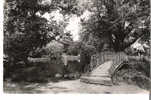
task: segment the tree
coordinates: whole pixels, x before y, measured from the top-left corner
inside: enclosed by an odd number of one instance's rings
[[[97,54],[104,51],[123,52],[139,39],[139,37],[143,36],[148,37],[147,41],[149,41],[149,25],[148,23],[150,18],[149,13],[149,0],[91,0],[89,8],[87,8],[91,13],[91,15],[89,19],[85,21],[86,20],[82,20],[82,30],[80,34],[81,38],[81,44],[84,44],[80,47],[84,47],[83,45],[89,45],[93,46],[96,50]],[[91,55],[92,57],[93,53],[89,54],[88,51],[80,50],[82,51],[81,55],[81,59],[83,66],[83,68],[87,67],[90,63]]]
[[[50,37],[48,40],[47,34],[50,29],[50,28],[47,23],[47,20],[43,18],[36,16],[36,12],[40,10],[44,10],[45,7],[43,7],[40,5],[39,5],[37,0],[32,0],[28,1],[24,0],[14,0],[12,1],[6,1],[5,7],[5,11],[9,14],[5,15],[9,18],[6,21],[5,25],[4,23],[4,37],[6,41],[5,42],[4,50],[9,57],[10,58],[12,58],[14,63],[16,63],[19,61],[25,61],[23,62],[27,63],[27,58],[30,52],[35,50],[37,47],[41,47],[47,43],[47,41],[48,41],[54,38],[55,37]]]
[[[41,16],[42,15],[46,13],[50,13],[56,10],[58,10],[64,15],[68,15],[77,13],[78,9],[77,8],[76,10],[77,6],[76,0],[72,0],[72,2],[69,2],[69,0],[7,0],[5,1],[4,10],[4,53],[8,59],[8,64],[4,63],[4,69],[6,73],[3,74],[5,75],[9,75],[7,74],[11,72],[10,76],[16,75],[20,77],[18,78],[21,79],[20,76],[22,73],[25,78],[29,77],[33,78],[30,75],[26,77],[26,72],[28,72],[34,74],[37,78],[37,76],[34,72],[37,70],[42,72],[35,72],[38,73],[44,73],[45,75],[45,72],[41,71],[42,65],[43,66],[47,65],[45,64],[38,64],[39,67],[34,68],[33,72],[28,71],[28,68],[34,67],[28,62],[28,57],[42,57],[43,54],[41,54],[43,48],[47,47],[49,48],[48,52],[50,50],[54,50],[53,54],[49,56],[52,56],[55,52],[56,54],[56,46],[59,45],[59,50],[61,50],[62,46],[61,44],[55,43],[58,45],[51,45],[47,44],[53,41],[58,39],[56,37],[62,36],[64,33],[64,28],[66,24],[66,21],[59,23],[51,19],[47,20],[47,19]],[[48,67],[45,67],[46,71]],[[62,51],[60,51],[57,51],[57,53]],[[20,67],[23,65],[25,67]]]
[[[51,2],[47,3],[43,2],[47,0],[6,0],[4,10],[4,51],[9,57],[14,64],[20,61],[25,61],[23,62],[28,63],[27,57],[38,48],[42,48],[44,46],[49,42],[56,39],[56,36],[63,34],[63,30],[62,27],[61,27],[53,21],[49,22],[44,18],[40,17],[42,16],[37,16],[38,11],[39,12],[42,14],[44,14],[46,12],[51,12],[56,9],[61,9],[62,13],[64,13],[64,14],[68,12],[72,13],[77,9],[73,10],[76,4],[76,2],[77,1],[73,0],[70,2],[67,0],[57,0],[51,0]],[[70,11],[67,10],[72,10]]]
[[[128,0],[96,0],[91,2],[93,2],[93,5],[90,10],[93,14],[89,20],[85,22],[83,22],[83,30],[81,33],[83,43],[84,42],[89,42],[96,47],[99,52],[103,49],[104,45],[103,47],[104,44],[108,44],[108,48],[111,49],[113,48],[116,51],[122,51],[128,47],[132,44],[141,36],[147,34],[149,35],[149,25],[148,23],[150,18],[149,15],[149,0],[132,0],[134,1]]]

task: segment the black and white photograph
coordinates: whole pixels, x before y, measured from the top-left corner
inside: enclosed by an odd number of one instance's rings
[[[4,0],[3,9],[3,75],[3,93],[6,94],[69,94],[141,94],[149,94],[151,89],[150,68],[151,59],[150,56],[150,45],[151,41],[150,32],[150,20],[151,16],[150,9],[150,0]]]

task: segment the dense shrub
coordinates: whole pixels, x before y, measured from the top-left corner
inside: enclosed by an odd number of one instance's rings
[[[54,57],[54,59],[58,59],[62,57],[61,56],[64,50],[64,45],[56,41],[53,41],[49,43],[45,46],[47,47],[44,47],[44,51],[46,52],[46,55],[53,59]]]
[[[113,76],[113,81],[114,83],[125,82],[129,84],[132,84],[137,85],[142,88],[147,89],[147,90],[150,89],[151,80],[150,77],[150,70],[148,70],[150,67],[150,65],[148,61],[140,61],[136,60],[132,60],[128,62],[128,64],[123,65],[115,74],[115,76]]]

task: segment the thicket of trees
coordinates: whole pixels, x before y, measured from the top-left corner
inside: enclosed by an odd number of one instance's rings
[[[139,40],[140,44],[144,45],[142,44],[146,43],[149,47],[150,39],[150,31],[149,27],[150,19],[150,9],[149,0],[96,0],[92,1],[92,2],[88,9],[92,14],[89,20],[83,21],[85,20],[82,20],[82,24],[81,39],[82,43],[85,44],[93,46],[96,50],[96,52],[110,51],[115,52],[124,52],[130,55],[134,55],[134,50],[131,47],[132,44]],[[84,59],[84,66],[85,66],[89,65],[91,56],[93,55],[86,53],[84,58],[87,58],[86,62]],[[145,55],[149,56],[149,48],[146,48],[142,46],[142,49],[143,47],[145,51],[143,51]],[[141,50],[139,51],[140,47],[139,46],[136,52],[140,52]]]
[[[69,55],[70,54],[76,55],[81,52],[82,68],[90,63],[91,54],[92,55],[97,52],[100,52],[108,50],[112,50],[117,52],[124,51],[128,48],[137,40],[141,37],[143,37],[143,43],[149,44],[149,37],[150,11],[149,0],[93,0],[83,1],[83,3],[80,3],[80,0],[6,0],[4,7],[4,53],[8,60],[6,68],[11,69],[21,68],[16,64],[20,63],[24,63],[25,67],[30,67],[30,63],[28,61],[28,57],[40,57],[47,54],[51,56],[56,52],[54,49],[60,50],[63,46],[58,43],[56,43],[60,48],[57,48],[49,42],[53,40],[57,41],[56,37],[62,38],[66,35],[70,37],[69,33],[64,33],[65,26],[67,25],[66,20],[63,22],[58,24],[58,23],[50,19],[49,22],[47,19],[37,15],[38,12],[41,16],[42,15],[47,12],[50,13],[55,10],[59,10],[63,15],[65,17],[74,14],[78,16],[82,15],[85,10],[87,10],[92,14],[90,18],[86,20],[81,19],[82,29],[80,33],[80,41],[72,45],[72,43],[66,51]],[[52,54],[47,51],[54,51]],[[40,53],[44,51],[46,53]],[[7,69],[6,72],[10,72]],[[64,51],[59,51],[60,52]]]
[[[143,35],[149,40],[149,27],[150,19],[149,12],[150,14],[149,5],[149,0],[94,0],[93,4],[90,9],[90,10],[93,14],[89,20],[85,22],[83,22],[83,30],[81,33],[82,41],[86,43],[91,44],[96,47],[98,51],[101,51],[103,49],[103,45],[106,46],[103,44],[108,44],[108,45],[110,49],[112,48],[116,51],[122,51],[124,50],[132,44],[140,37]]]
[[[49,21],[45,18],[42,17],[37,14],[38,13],[42,15],[47,12],[51,13],[52,11],[56,10],[60,10],[62,14],[69,14],[77,12],[76,7],[76,1],[74,0],[46,0],[6,0],[4,6],[4,53],[5,57],[4,64],[4,71],[8,72],[20,68],[21,65],[17,65],[20,64],[20,63],[27,67],[31,67],[28,61],[28,57],[36,57],[34,56],[40,57],[46,53],[39,53],[45,51],[43,50],[42,50],[47,44],[53,40],[56,40],[57,35],[58,36],[62,36],[64,32],[65,23],[61,24],[54,21],[50,19],[52,21]]]
[[[50,24],[46,19],[36,15],[39,11],[41,14],[47,12],[51,12],[56,9],[58,9],[60,8],[62,12],[71,13],[71,11],[67,11],[71,9],[72,9],[74,2],[69,2],[63,3],[67,0],[62,0],[61,2],[57,0],[51,0],[51,2],[45,4],[44,0],[10,0],[6,0],[4,10],[4,52],[9,56],[10,60],[14,60],[11,62],[16,63],[19,61],[25,61],[23,62],[27,63],[27,57],[38,48],[42,48],[44,46],[52,40],[55,40],[55,37],[59,35],[63,34],[63,30],[59,25],[52,21]]]
[[[130,59],[128,62],[128,66],[120,70],[117,74],[119,73],[119,75],[117,75],[118,80],[116,80],[116,82],[121,81],[121,80],[132,84],[136,84],[143,88],[149,89],[150,85],[150,80],[148,76],[149,76],[150,70],[149,72],[150,54],[149,55],[150,47],[150,16],[150,9],[149,0],[95,0],[94,5],[94,9],[92,5],[92,11],[94,11],[94,16],[91,17],[88,21],[83,23],[84,25],[84,31],[82,32],[84,43],[87,43],[94,46],[97,50],[97,52],[108,51],[106,50],[117,52],[124,52],[132,56],[139,56],[140,53],[143,57],[147,56],[149,59]]]

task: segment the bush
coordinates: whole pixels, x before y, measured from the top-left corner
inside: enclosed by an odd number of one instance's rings
[[[56,59],[60,59],[62,54],[64,50],[64,45],[56,41],[51,41],[53,42],[48,43],[44,49],[44,50],[46,53],[46,55],[53,59],[53,58]]]
[[[147,90],[150,89],[151,79],[149,78],[150,76],[150,69],[149,71],[150,66],[149,62],[143,61],[137,61],[133,60],[133,62],[131,59],[127,65],[123,65],[123,67],[120,67],[122,68],[118,70],[116,74],[115,72],[115,76],[113,76],[113,81],[114,83],[125,82],[129,84],[132,84],[137,85],[142,88],[147,89]]]

